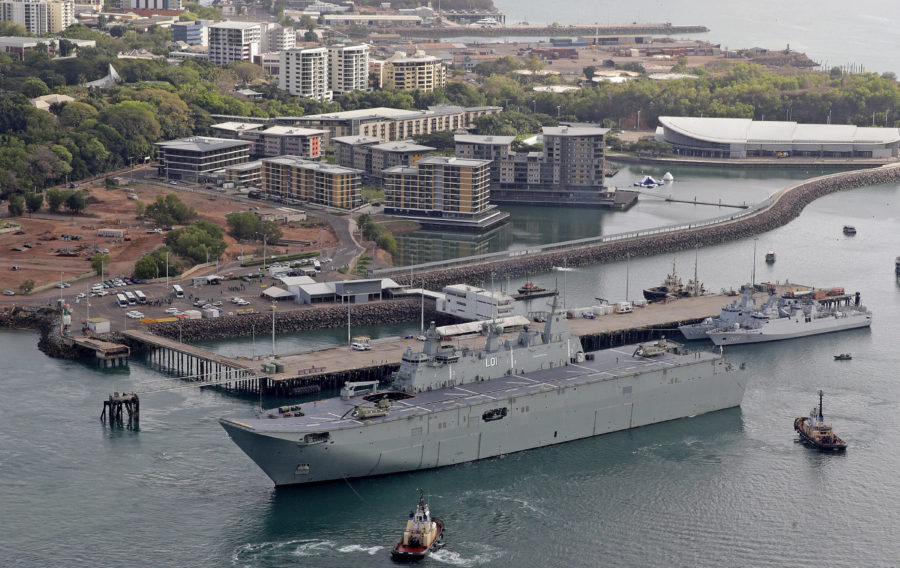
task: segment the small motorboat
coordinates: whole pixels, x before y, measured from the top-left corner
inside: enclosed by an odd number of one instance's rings
[[[855,235],[857,232],[855,226],[851,225],[844,225],[843,228],[843,233],[846,235]]]
[[[397,561],[417,561],[422,559],[434,550],[440,549],[443,545],[443,522],[439,519],[431,517],[429,509],[424,497],[424,492],[420,489],[419,503],[416,510],[410,512],[402,539],[395,545],[391,552],[392,558]]]
[[[766,253],[765,258],[765,262],[770,264],[775,262],[776,258],[776,255],[774,250],[770,250]]]
[[[834,355],[834,360],[844,361],[845,360],[849,360],[853,359],[851,353],[842,353],[840,354]]]
[[[666,172],[663,177],[662,180],[666,182],[670,182],[674,181],[674,177],[670,172]]]
[[[845,450],[847,445],[843,440],[834,433],[831,426],[824,421],[822,406],[823,392],[821,389],[818,394],[820,399],[818,407],[813,407],[809,416],[799,417],[795,419],[794,428],[799,434],[802,441],[808,445],[823,451],[833,451],[837,452]]]

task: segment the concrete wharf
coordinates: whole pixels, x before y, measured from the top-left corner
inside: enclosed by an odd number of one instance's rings
[[[128,346],[99,339],[95,337],[84,337],[66,336],[62,335],[62,340],[70,346],[78,348],[81,351],[90,351],[94,353],[97,360],[101,366],[108,367],[122,366],[127,365],[131,352]]]

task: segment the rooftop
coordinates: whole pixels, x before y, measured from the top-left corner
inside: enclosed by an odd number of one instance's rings
[[[449,165],[474,167],[491,164],[491,160],[472,159],[452,157],[442,156],[430,156],[419,161],[419,165]]]
[[[256,22],[228,21],[224,21],[222,22],[218,22],[209,26],[210,28],[227,29],[248,29],[254,27],[260,27],[260,23]]]
[[[722,143],[861,143],[875,143],[884,144],[900,142],[900,130],[895,128],[859,127],[852,125],[822,124],[801,124],[791,121],[755,121],[751,119],[733,118],[661,117],[659,119],[662,125],[684,135]]]
[[[273,126],[261,132],[265,135],[294,136],[306,136],[323,135],[327,134],[327,131],[323,130],[289,126]]]
[[[350,145],[357,145],[376,144],[381,142],[380,138],[369,136],[359,135],[357,136],[347,136],[332,138],[332,143],[337,142]]]
[[[564,126],[557,127],[543,127],[542,131],[544,135],[557,136],[599,136],[607,134],[609,130],[608,128],[581,126],[576,127]]]
[[[407,141],[388,142],[372,146],[371,149],[387,152],[427,152],[435,150],[435,148],[417,144],[413,141]]]
[[[175,149],[179,150],[203,152],[238,147],[245,147],[249,149],[250,142],[239,140],[195,136],[179,139],[154,143],[158,146],[167,149]]]
[[[263,127],[265,125],[258,123],[234,122],[225,122],[221,123],[215,124],[209,128],[232,132],[239,132],[255,130]]]
[[[360,170],[331,164],[311,161],[296,156],[286,155],[276,157],[263,159],[262,162],[274,163],[313,170],[336,174],[345,174],[360,173]]]
[[[513,143],[516,137],[512,136],[477,135],[464,135],[460,134],[454,136],[455,142],[459,143],[480,144],[503,145],[509,145]]]

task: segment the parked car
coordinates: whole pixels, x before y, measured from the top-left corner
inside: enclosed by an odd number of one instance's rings
[[[11,290],[7,289],[5,290],[3,290],[3,294],[6,295],[11,296],[15,295],[15,292]]]
[[[13,271],[15,271],[19,270],[19,266],[17,265],[13,265],[12,268]]]

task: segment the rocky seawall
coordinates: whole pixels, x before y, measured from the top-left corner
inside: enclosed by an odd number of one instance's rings
[[[57,331],[60,325],[60,315],[54,308],[10,305],[0,307],[0,328],[18,329],[38,331],[40,335],[38,346],[40,350],[49,356],[58,358],[71,359],[79,357],[78,351],[66,345]]]
[[[629,239],[506,259],[477,265],[459,266],[415,274],[416,282],[424,278],[429,289],[438,290],[445,285],[462,282],[476,283],[489,281],[492,273],[498,277],[520,277],[549,272],[558,266],[576,267],[624,260],[628,256],[632,257],[647,256],[724,243],[754,236],[784,225],[796,218],[809,203],[821,197],[838,191],[900,181],[900,165],[827,175],[796,184],[778,192],[769,206],[750,215],[719,224],[643,236]],[[394,279],[403,284],[403,277],[399,275]]]
[[[155,334],[177,340],[180,334],[183,341],[187,342],[249,336],[254,328],[257,334],[270,333],[272,322],[271,312],[247,315],[171,322],[148,325],[148,329]],[[320,305],[314,308],[275,312],[275,330],[277,334],[293,332],[347,327],[347,309],[346,305]],[[405,298],[355,305],[350,307],[350,320],[353,327],[365,325],[380,325],[416,321],[420,320],[422,307],[420,298]],[[434,301],[425,301],[425,322],[435,321],[440,325],[450,323],[446,316],[436,313]]]

